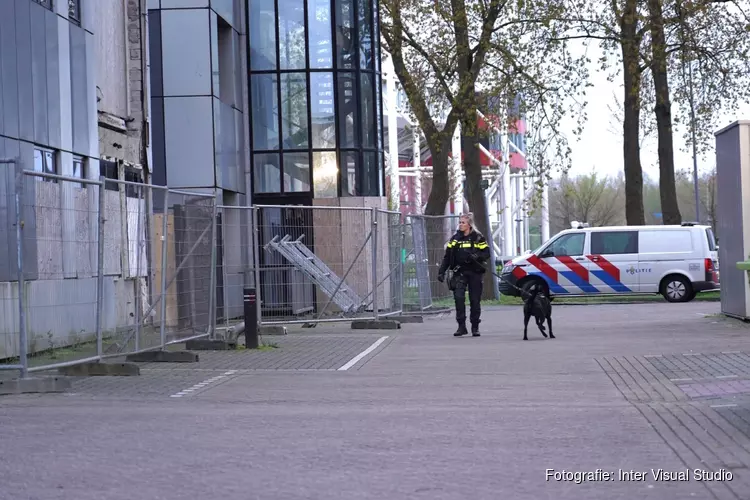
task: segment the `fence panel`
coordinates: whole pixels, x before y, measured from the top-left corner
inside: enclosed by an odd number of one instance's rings
[[[256,260],[262,324],[307,323],[350,320],[354,318],[373,318],[373,283],[384,268],[373,257],[373,243],[376,218],[374,209],[354,207],[304,206],[280,206],[258,205],[256,235],[258,252]]]
[[[437,216],[419,215],[407,215],[405,223],[405,249],[404,281],[404,311],[419,311],[423,312],[444,309],[452,304],[452,293],[445,283],[440,283],[436,278],[444,255],[446,243],[456,231],[458,226],[458,215]]]
[[[0,337],[6,340],[0,344],[0,362],[7,364],[22,364],[31,371],[96,359],[101,355],[101,307],[103,295],[101,279],[100,210],[101,184],[97,181],[24,170],[11,187],[9,178],[21,170],[4,169],[3,189],[4,200],[0,205],[7,210],[2,222],[6,223],[6,250],[14,272],[3,272],[0,281],[3,309],[0,318]],[[21,259],[17,250],[18,234],[21,238]],[[22,279],[19,285],[18,273],[19,263],[22,270]]]
[[[377,266],[383,272],[378,272],[377,293],[379,307],[378,316],[385,316],[399,314],[403,311],[404,254],[403,249],[405,237],[403,218],[400,212],[377,209],[377,219],[378,249],[383,251],[378,254]]]
[[[256,249],[254,228],[258,210],[254,207],[220,205],[219,210],[219,220],[217,244],[218,249],[217,258],[217,299],[216,314],[217,326],[227,327],[244,321],[244,313],[243,290],[245,286],[255,286],[256,274],[254,264]]]
[[[173,190],[169,190],[167,195],[166,210],[162,209],[156,221],[161,227],[160,233],[165,235],[160,256],[164,264],[158,267],[166,271],[159,274],[160,290],[158,322],[162,341],[166,343],[179,342],[212,334],[215,317],[216,293],[217,226],[218,208],[214,195]]]

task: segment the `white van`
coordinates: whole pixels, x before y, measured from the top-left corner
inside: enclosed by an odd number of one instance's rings
[[[692,223],[675,225],[592,227],[574,222],[571,229],[562,231],[534,251],[508,261],[503,268],[499,287],[502,294],[520,296],[519,290],[535,282],[543,284],[552,295],[565,296],[619,294],[662,294],[668,302],[686,302],[692,300],[698,292],[720,289],[717,245],[711,227]]]

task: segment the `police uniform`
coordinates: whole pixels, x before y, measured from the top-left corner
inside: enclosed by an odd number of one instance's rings
[[[483,276],[486,271],[482,264],[490,258],[490,251],[489,246],[483,235],[472,227],[468,235],[459,230],[447,243],[444,257],[438,273],[438,281],[444,281],[446,270],[453,269],[454,275],[449,285],[453,292],[456,309],[456,319],[458,323],[458,329],[454,335],[459,336],[467,334],[466,325],[466,317],[465,294],[468,287],[470,306],[470,318],[473,336],[479,336],[478,326],[480,322],[481,309],[480,304],[483,282]]]

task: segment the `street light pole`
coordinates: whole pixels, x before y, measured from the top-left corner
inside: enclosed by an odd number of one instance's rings
[[[693,172],[694,188],[695,204],[696,222],[700,222],[700,214],[699,191],[697,167],[697,151],[695,125],[694,97],[693,90],[692,65],[692,61],[689,61],[688,68],[690,109],[691,117],[691,131],[693,155]]]

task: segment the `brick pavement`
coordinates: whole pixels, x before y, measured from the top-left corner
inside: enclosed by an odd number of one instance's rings
[[[73,379],[73,394],[96,397],[159,398],[175,395],[190,389],[183,397],[193,396],[212,389],[243,373],[258,371],[304,371],[337,370],[377,341],[383,335],[370,333],[358,334],[345,334],[336,329],[333,333],[320,333],[323,329],[317,329],[315,333],[299,333],[283,336],[265,336],[262,341],[267,347],[259,350],[241,349],[233,351],[197,351],[200,362],[187,364],[159,363],[138,363],[141,369],[141,375],[137,377],[94,377]],[[357,369],[368,360],[364,359],[351,369]],[[377,350],[381,350],[387,346],[387,339]]]
[[[649,304],[634,306],[567,306],[554,309],[555,340],[543,339],[535,329],[523,343],[520,307],[486,308],[481,339],[451,337],[455,323],[445,316],[393,331],[357,335],[338,328],[265,339],[272,342],[308,342],[328,342],[331,351],[353,351],[356,338],[364,348],[384,334],[390,341],[347,373],[331,369],[345,357],[316,364],[318,369],[290,369],[283,366],[310,366],[311,360],[283,361],[282,348],[262,353],[282,358],[251,359],[250,352],[202,353],[198,365],[144,365],[141,377],[115,379],[108,395],[75,394],[7,398],[0,407],[0,426],[6,422],[0,466],[0,498],[93,499],[162,498],[166,500],[207,497],[341,500],[354,498],[447,500],[512,498],[516,500],[564,499],[748,499],[748,464],[750,460],[748,394],[728,390],[747,378],[746,360],[750,330],[746,325],[710,318],[717,304]],[[733,481],[622,481],[600,482],[545,481],[545,468],[571,471],[664,469],[671,472],[688,468],[732,471]],[[184,383],[147,392],[148,380],[177,379],[184,373],[198,374]],[[144,383],[141,393],[155,397],[127,395],[126,383]],[[174,387],[190,396],[169,398]],[[45,472],[33,481],[31,471]]]
[[[731,482],[705,482],[714,498],[745,498],[750,490],[750,475],[746,472],[750,465],[750,354],[738,351],[706,353],[655,354],[639,356],[606,357],[596,360],[624,397],[632,403],[687,466],[693,468],[707,467],[713,470],[727,469],[736,475]]]

